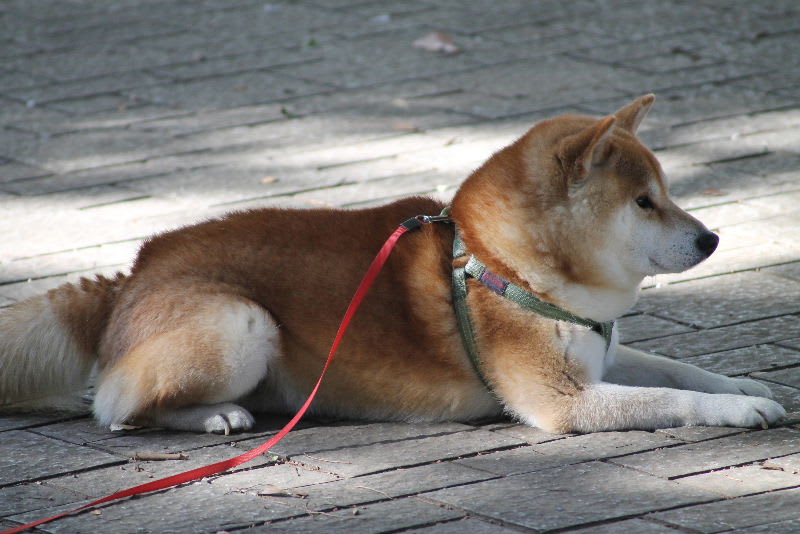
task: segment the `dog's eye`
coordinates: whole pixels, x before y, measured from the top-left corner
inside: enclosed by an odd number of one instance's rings
[[[640,208],[645,209],[652,209],[655,207],[649,196],[643,195],[636,199],[636,203]]]

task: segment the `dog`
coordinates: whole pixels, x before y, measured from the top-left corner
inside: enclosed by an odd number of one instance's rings
[[[636,138],[636,130],[655,100],[647,94],[604,119],[572,114],[544,120],[473,172],[454,195],[445,223],[424,225],[402,238],[352,324],[310,413],[367,420],[464,421],[509,414],[521,422],[555,433],[586,432],[696,425],[755,427],[776,423],[785,413],[764,385],[749,379],[724,377],[688,364],[620,346],[614,320],[634,305],[644,276],[683,271],[706,259],[716,248],[719,238],[670,199],[664,174],[655,156]],[[418,214],[437,215],[446,207],[433,199],[417,197],[363,210],[299,210],[261,209],[241,212],[155,236],[143,244],[129,274],[80,280],[0,311],[0,404],[11,410],[60,404],[61,398],[84,387],[93,368],[98,369],[93,411],[101,425],[128,423],[191,431],[224,433],[248,430],[255,423],[251,411],[289,412],[298,409],[314,385],[343,312],[372,257],[399,223]],[[502,294],[514,290],[556,315],[539,313]],[[462,276],[460,297],[454,289],[455,271]],[[465,276],[471,262],[485,270]],[[454,240],[462,250],[453,257]]]

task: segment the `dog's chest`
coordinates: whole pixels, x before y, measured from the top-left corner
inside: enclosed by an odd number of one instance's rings
[[[597,382],[601,381],[606,369],[613,363],[618,337],[616,324],[612,332],[611,342],[607,350],[605,339],[594,331],[584,327],[564,322],[559,322],[558,326],[562,340],[566,340],[566,351],[567,357],[578,362],[584,367],[587,379],[592,382]]]

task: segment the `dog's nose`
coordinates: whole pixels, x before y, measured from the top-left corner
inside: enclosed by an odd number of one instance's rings
[[[696,239],[696,244],[697,248],[707,256],[710,256],[715,250],[718,244],[719,240],[718,235],[712,232],[705,232]]]

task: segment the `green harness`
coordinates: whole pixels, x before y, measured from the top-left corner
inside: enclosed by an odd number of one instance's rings
[[[454,267],[452,274],[452,285],[454,302],[458,325],[462,340],[473,367],[484,385],[491,391],[483,371],[475,336],[475,331],[467,302],[468,289],[467,277],[473,278],[499,295],[505,297],[521,307],[553,320],[568,322],[589,328],[604,337],[607,352],[611,344],[614,321],[600,322],[578,316],[557,306],[541,300],[521,287],[506,280],[490,271],[472,254],[464,267]],[[466,247],[456,227],[453,245],[453,260],[467,256]],[[449,217],[449,208],[446,208],[439,217],[429,217],[429,222],[454,222]]]

